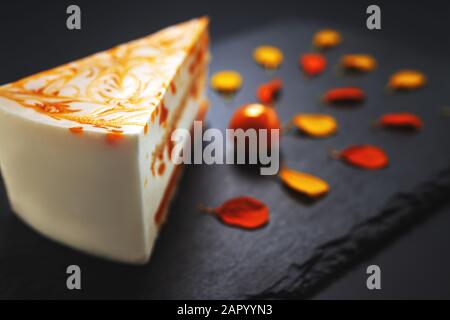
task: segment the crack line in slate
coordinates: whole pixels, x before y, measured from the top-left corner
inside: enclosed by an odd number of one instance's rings
[[[381,213],[353,227],[348,235],[323,244],[316,249],[317,253],[308,260],[302,264],[292,264],[289,268],[291,272],[279,279],[261,293],[245,296],[249,299],[292,299],[305,297],[327,281],[332,280],[331,276],[359,258],[369,249],[380,249],[376,247],[385,237],[384,242],[391,240],[410,227],[419,220],[430,216],[422,213],[433,211],[447,203],[450,192],[450,167],[436,174],[436,177],[412,189],[410,193],[404,192],[392,197],[387,203]],[[290,273],[297,273],[297,276],[289,276]]]

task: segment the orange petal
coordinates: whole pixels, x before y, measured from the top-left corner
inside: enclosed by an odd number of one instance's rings
[[[308,53],[302,55],[299,60],[299,63],[305,73],[311,76],[315,76],[321,73],[325,70],[327,63],[326,59],[323,55],[314,53]]]
[[[417,89],[425,85],[427,80],[426,81],[426,76],[422,73],[418,71],[412,70],[402,70],[393,74],[390,78],[388,83],[388,87],[394,90],[412,90]]]
[[[317,32],[314,36],[313,41],[313,45],[318,48],[321,49],[326,49],[330,48],[335,47],[340,44],[341,40],[342,40],[341,37],[340,33],[335,30],[329,29],[324,29]]]
[[[422,121],[419,117],[414,114],[410,113],[390,113],[382,116],[379,121],[379,124],[384,127],[393,128],[403,128],[407,129],[420,130],[423,125]]]
[[[365,94],[363,90],[359,88],[355,87],[343,87],[339,88],[331,89],[326,92],[324,96],[324,101],[328,103],[353,102],[360,102],[365,100]]]
[[[227,201],[217,208],[208,210],[217,216],[220,220],[226,224],[246,229],[254,229],[259,228],[265,225],[269,222],[269,209],[264,203],[257,199],[247,196],[242,196],[240,197],[234,198]]]
[[[293,170],[292,169],[282,168],[279,173],[279,176],[286,186],[290,187],[290,188],[307,196],[312,198],[316,198],[321,196],[325,194],[329,191],[329,186],[327,182],[319,178],[312,175]]]
[[[266,46],[261,46],[255,49],[253,56],[256,62],[262,66],[268,68],[274,69],[279,67],[283,61],[283,54],[281,50],[275,47],[264,45]]]
[[[346,69],[359,71],[364,72],[368,72],[373,71],[376,67],[377,64],[375,59],[370,55],[364,54],[347,54],[342,57],[340,62],[342,67]]]
[[[378,147],[369,145],[358,145],[349,147],[339,153],[339,157],[348,163],[354,166],[365,169],[372,170],[379,169],[383,168],[387,166],[389,161],[387,155],[384,150]]]
[[[296,127],[304,133],[310,136],[315,137],[325,137],[329,136],[333,134],[337,131],[337,122],[332,116],[324,114],[299,114],[293,117],[293,122]]]
[[[235,92],[241,88],[242,84],[242,78],[238,72],[234,71],[226,70],[228,71],[221,71],[214,74],[211,79],[211,87],[215,90],[221,92],[227,93],[231,93]]]

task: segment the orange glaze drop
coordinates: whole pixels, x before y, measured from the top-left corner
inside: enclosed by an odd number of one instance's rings
[[[169,160],[171,160],[172,154],[173,149],[175,145],[174,141],[173,141],[170,139],[169,138],[168,145],[167,149],[168,155]]]
[[[161,113],[159,123],[160,125],[164,123],[167,119],[168,114],[168,110],[164,104],[164,102],[161,102]]]
[[[155,167],[155,162],[152,162],[150,168],[150,169],[152,176],[156,176]]]
[[[187,47],[186,53],[187,51],[188,56],[190,56],[195,52],[196,48],[195,44],[191,45],[188,49]]]
[[[160,164],[158,168],[158,175],[162,176],[164,174],[165,170],[166,167],[164,162],[160,163]]]
[[[150,118],[150,122],[153,124],[155,121],[155,120],[157,113],[158,108],[156,108],[151,114]]]
[[[194,82],[191,87],[190,92],[189,90],[189,94],[192,98],[196,98],[198,94],[199,89],[196,82]]]
[[[116,145],[122,140],[124,135],[123,134],[121,131],[113,131],[106,134],[106,142],[111,145]]]
[[[190,65],[189,68],[189,72],[192,76],[194,73],[196,65],[194,60]]]
[[[154,217],[154,221],[156,225],[160,226],[164,221],[167,213],[167,208],[173,194],[176,184],[176,183],[181,172],[181,171],[180,167],[175,167],[175,169],[171,175],[169,183],[166,189],[163,197],[160,203],[157,211]]]
[[[175,95],[176,93],[176,87],[173,81],[170,83],[170,85],[171,93]]]
[[[147,134],[148,132],[148,123],[146,123],[144,127],[144,134]]]
[[[83,135],[83,127],[72,127],[68,129],[70,130],[69,131],[74,134],[79,136]]]
[[[192,63],[190,64],[189,69],[190,74],[194,74],[197,67],[201,62],[203,60],[203,56],[205,53],[205,51],[200,48],[199,48],[193,59]]]

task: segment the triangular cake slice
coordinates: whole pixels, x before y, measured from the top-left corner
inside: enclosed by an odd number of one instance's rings
[[[191,129],[194,120],[202,117],[206,106],[205,87],[209,55],[208,46],[208,18],[199,18],[170,27],[151,35],[0,87],[0,164],[11,207],[24,221],[46,236],[83,251],[123,262],[144,263],[148,260],[175,185],[178,169],[170,159],[171,146],[170,135],[177,128]]]

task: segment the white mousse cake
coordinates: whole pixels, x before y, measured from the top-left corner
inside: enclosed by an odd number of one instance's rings
[[[171,133],[178,128],[191,129],[194,121],[202,118],[207,107],[205,87],[209,56],[208,45],[208,18],[200,18],[170,27],[151,35],[0,87],[0,165],[11,206],[20,218],[42,234],[81,251],[123,262],[144,263],[148,261],[159,229],[165,218],[167,207],[175,186],[179,169],[170,159],[172,146]]]

